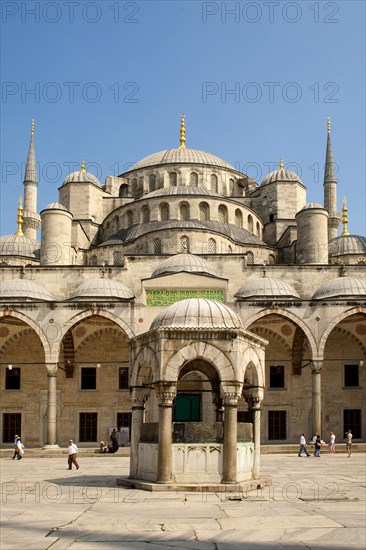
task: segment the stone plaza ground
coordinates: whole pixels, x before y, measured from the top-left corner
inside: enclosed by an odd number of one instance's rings
[[[262,474],[272,478],[272,486],[248,494],[219,491],[215,493],[143,492],[116,486],[116,477],[128,475],[129,457],[108,457],[79,456],[80,470],[67,471],[67,457],[49,458],[31,458],[26,456],[20,461],[12,461],[10,449],[9,456],[1,459],[2,501],[1,550],[91,550],[98,549],[143,550],[186,549],[199,550],[268,550],[282,548],[297,550],[364,549],[366,541],[365,531],[366,457],[364,453],[355,454],[349,459],[344,452],[335,456],[324,455],[320,458],[299,458],[295,455],[262,455]]]

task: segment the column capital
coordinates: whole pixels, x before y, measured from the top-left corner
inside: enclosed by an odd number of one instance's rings
[[[58,368],[58,367],[57,363],[46,363],[47,372],[47,376],[49,377],[53,377],[57,376]]]
[[[242,395],[243,383],[242,383],[238,381],[233,381],[231,382],[222,382],[221,385],[221,396],[225,403],[226,403],[227,400],[231,400],[234,399],[238,400],[241,396]]]
[[[157,397],[159,401],[159,406],[163,405],[171,406],[175,397],[177,393],[177,382],[158,382],[154,384]]]
[[[313,361],[312,366],[312,374],[320,374],[323,366],[323,362],[321,361]]]
[[[237,393],[235,392],[227,392],[222,394],[222,399],[224,407],[229,406],[237,407],[238,405],[238,399],[239,397]]]
[[[144,404],[150,396],[151,390],[150,388],[142,388],[132,387],[131,390],[130,395],[133,406],[136,406],[140,405],[144,406]]]
[[[259,396],[251,395],[245,395],[244,398],[247,403],[250,410],[260,410],[260,408],[262,400]]]

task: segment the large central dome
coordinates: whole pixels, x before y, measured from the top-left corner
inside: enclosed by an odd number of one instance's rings
[[[222,159],[209,153],[199,150],[184,148],[177,148],[173,149],[170,149],[157,152],[144,158],[135,164],[129,171],[133,171],[138,169],[167,164],[201,164],[215,166],[232,170],[236,170],[235,168]]]

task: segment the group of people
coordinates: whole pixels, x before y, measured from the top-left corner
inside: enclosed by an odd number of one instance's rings
[[[118,435],[115,429],[113,429],[110,436],[111,442],[111,444],[106,445],[106,442],[102,441],[101,441],[100,445],[100,449],[101,453],[114,453],[118,451],[119,447],[118,439]]]
[[[20,460],[21,459],[23,458],[24,452],[24,446],[21,440],[20,435],[19,437],[16,433],[14,436],[14,449],[13,460],[16,459]]]
[[[321,438],[317,431],[312,438],[312,442],[314,445],[314,457],[320,457],[321,446],[326,444]],[[303,452],[309,457],[311,456],[307,449],[306,435],[303,432],[300,437],[300,449],[299,447],[298,457],[301,457]],[[352,453],[352,440],[353,436],[351,430],[348,430],[345,435],[346,441],[346,448],[349,458]],[[331,454],[335,454],[335,441],[336,437],[334,432],[330,432],[329,445],[329,449]]]

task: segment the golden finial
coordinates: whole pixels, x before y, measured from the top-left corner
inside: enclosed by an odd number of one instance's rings
[[[185,127],[185,116],[183,113],[181,116],[180,135],[180,144],[179,149],[184,149],[186,148],[185,145],[186,140],[185,135],[186,132]]]
[[[31,130],[31,134],[34,135],[35,123],[34,119],[32,119]]]
[[[279,169],[282,170],[284,169],[283,159],[281,157],[280,160]]]
[[[80,171],[82,172],[86,172],[85,164],[85,160],[83,158],[82,160],[81,167]]]
[[[16,234],[18,236],[22,236],[24,235],[22,230],[23,218],[23,208],[22,203],[23,201],[21,196],[19,199],[19,205],[17,211],[18,211],[17,222],[18,228]]]
[[[327,129],[329,135],[331,130],[330,118],[328,115],[327,120]]]
[[[342,217],[342,221],[343,229],[341,235],[341,236],[345,236],[349,235],[348,228],[347,229],[348,222],[347,211],[348,213],[346,197],[344,197],[343,200]]]

